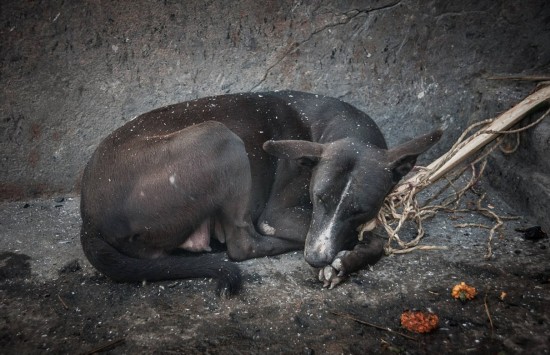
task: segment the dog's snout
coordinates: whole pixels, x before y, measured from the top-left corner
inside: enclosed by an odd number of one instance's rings
[[[331,258],[327,255],[314,251],[305,249],[304,253],[304,257],[307,263],[311,266],[315,268],[319,268],[324,267],[328,265],[332,262]]]

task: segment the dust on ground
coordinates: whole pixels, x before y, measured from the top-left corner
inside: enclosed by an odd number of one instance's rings
[[[87,353],[106,351],[114,354],[167,353],[251,354],[255,353],[354,354],[393,352],[402,353],[488,353],[549,353],[550,275],[548,238],[537,241],[526,240],[513,229],[534,225],[529,219],[508,222],[501,236],[493,241],[493,260],[485,261],[487,230],[473,228],[455,229],[452,224],[480,220],[477,216],[441,214],[427,224],[425,243],[449,246],[446,251],[419,251],[404,255],[385,257],[370,270],[361,271],[333,290],[323,289],[299,252],[273,257],[240,262],[244,277],[244,289],[232,299],[218,298],[215,294],[215,282],[210,280],[190,280],[135,284],[116,283],[97,273],[85,259],[79,244],[79,197],[58,197],[0,204],[0,347],[3,354],[62,353]],[[440,326],[435,332],[423,335],[412,333],[400,327],[400,314],[408,308],[434,312],[439,316]],[[464,303],[450,297],[451,287],[462,281],[476,287],[479,293],[474,300]],[[515,214],[503,202],[493,198],[491,202],[501,215]],[[351,317],[370,323],[362,325]]]

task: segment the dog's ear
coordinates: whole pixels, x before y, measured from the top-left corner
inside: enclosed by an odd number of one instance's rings
[[[416,138],[402,144],[392,149],[387,151],[387,156],[393,175],[394,183],[397,183],[400,179],[411,171],[414,166],[419,155],[421,154],[438,142],[442,135],[442,130],[439,129],[432,132]]]
[[[323,152],[323,144],[301,140],[279,140],[275,141],[272,140],[264,142],[263,149],[268,153],[274,156],[285,159],[297,160],[301,165],[308,166],[314,166],[320,159]]]

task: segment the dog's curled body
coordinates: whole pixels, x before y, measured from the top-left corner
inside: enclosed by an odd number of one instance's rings
[[[306,260],[314,267],[328,266],[340,251],[353,248],[357,241],[354,230],[358,224],[374,217],[386,195],[399,179],[411,169],[418,155],[437,141],[441,133],[436,131],[389,151],[378,127],[365,113],[337,99],[299,92],[275,92],[225,95],[176,104],[146,113],[125,124],[102,141],[87,164],[82,179],[81,212],[83,221],[81,240],[86,256],[99,271],[116,280],[125,281],[161,280],[198,277],[213,277],[219,279],[219,289],[234,293],[241,283],[238,266],[213,254],[200,254],[181,257],[173,253],[180,248],[196,252],[209,251],[210,237],[226,243],[228,256],[236,261],[305,248]],[[354,270],[372,260],[361,260],[362,253],[348,256]]]
[[[237,179],[244,171],[249,171],[248,161],[242,140],[221,123],[209,121],[185,128],[169,134],[138,134],[128,137],[116,132],[99,147],[84,173],[85,184],[82,189],[81,209],[83,221],[82,240],[86,255],[101,272],[116,280],[133,281],[171,279],[194,277],[216,277],[230,282],[219,286],[232,290],[238,288],[239,276],[238,268],[232,263],[220,261],[218,256],[208,255],[185,257],[170,256],[178,247],[193,251],[209,250],[210,226],[217,219],[231,220],[234,210],[228,217],[227,209],[240,202],[250,182],[244,177]],[[223,241],[224,235],[217,235]]]

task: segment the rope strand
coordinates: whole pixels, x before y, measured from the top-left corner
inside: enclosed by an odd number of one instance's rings
[[[447,153],[432,168],[419,167],[415,182],[405,181],[405,188],[396,189],[386,197],[385,201],[376,218],[377,225],[383,227],[388,237],[385,247],[386,254],[400,254],[407,253],[417,250],[435,250],[448,249],[444,246],[420,245],[425,233],[423,221],[434,216],[440,212],[476,212],[492,220],[494,224],[488,225],[471,223],[454,225],[459,228],[470,227],[489,229],[485,259],[492,258],[492,241],[495,233],[499,232],[504,224],[503,219],[513,219],[502,217],[488,208],[481,206],[487,194],[483,194],[477,201],[475,208],[462,210],[458,208],[465,194],[472,189],[482,176],[487,163],[487,157],[498,147],[503,148],[504,140],[500,137],[490,144],[467,165],[454,168],[457,172],[450,171],[442,176],[448,182],[423,203],[422,207],[418,201],[416,195],[427,187],[431,187],[433,183],[430,179],[433,173],[443,166],[451,159],[465,146],[475,138],[484,134],[517,134],[517,143],[510,149],[504,146],[504,152],[510,154],[519,148],[519,133],[527,130],[537,125],[550,113],[550,108],[544,114],[531,124],[518,129],[499,131],[484,129],[495,120],[493,119],[486,120],[472,124],[463,132]],[[405,242],[400,238],[399,233],[407,221],[413,221],[416,225],[416,236],[411,241]],[[467,170],[471,170],[471,177],[461,189],[455,186],[456,181],[462,177]],[[439,204],[433,203],[450,188],[454,191]],[[360,230],[359,235],[364,234],[367,223]],[[468,136],[475,128],[479,129]]]

